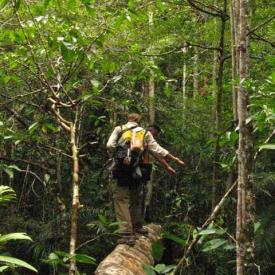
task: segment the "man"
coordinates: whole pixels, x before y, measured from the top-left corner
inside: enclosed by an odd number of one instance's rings
[[[141,209],[142,209],[142,189],[141,178],[134,177],[132,172],[129,174],[126,168],[122,173],[121,171],[116,175],[117,183],[113,198],[114,202],[115,212],[117,220],[122,222],[120,226],[120,233],[123,237],[117,242],[132,245],[135,243],[134,233],[139,232],[143,225],[144,221]],[[115,127],[107,143],[107,148],[110,153],[114,153],[118,147],[122,147],[126,144],[123,138],[123,133],[128,130],[144,130],[139,124],[141,119],[141,115],[136,113],[132,113],[128,115],[128,122],[124,125]],[[144,146],[148,151],[161,159],[172,160],[183,163],[182,161],[172,155],[157,143],[150,131],[146,131],[144,137]],[[123,162],[128,162],[126,156],[125,158]]]

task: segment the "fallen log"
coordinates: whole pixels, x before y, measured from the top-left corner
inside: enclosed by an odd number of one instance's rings
[[[145,275],[144,268],[143,270],[144,264],[150,265],[154,265],[154,260],[152,254],[152,246],[153,242],[159,240],[160,238],[161,227],[154,224],[152,224],[142,227],[148,231],[148,233],[146,236],[140,236],[136,241],[134,246],[129,246],[125,244],[121,244],[117,245],[113,251],[100,263],[96,270],[94,274],[97,275]]]

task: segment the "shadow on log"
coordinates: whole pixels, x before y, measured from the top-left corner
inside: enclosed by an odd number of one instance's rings
[[[152,243],[160,239],[161,227],[154,224],[149,225],[142,227],[148,231],[148,235],[144,236],[140,236],[136,241],[134,246],[129,246],[125,244],[121,244],[117,245],[113,251],[100,263],[96,270],[94,274],[97,275],[145,275],[143,268],[144,264],[150,265],[154,265],[154,260],[152,254]]]

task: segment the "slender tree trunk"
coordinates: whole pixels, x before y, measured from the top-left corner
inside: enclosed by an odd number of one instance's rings
[[[219,41],[218,71],[216,81],[217,92],[216,95],[216,105],[215,120],[216,140],[214,148],[214,163],[213,167],[212,190],[212,210],[215,206],[218,198],[217,197],[218,172],[218,163],[220,155],[219,137],[221,129],[222,117],[222,106],[223,84],[224,65],[225,51],[225,47],[224,42],[226,22],[226,18],[221,16],[220,19],[221,19],[220,42]],[[224,4],[223,11],[226,15],[227,0],[224,0]]]
[[[58,152],[56,159],[56,165],[57,187],[57,192],[56,197],[58,205],[59,213],[60,221],[59,219],[60,225],[60,226],[59,230],[60,234],[63,238],[66,236],[67,230],[67,220],[66,213],[67,209],[64,198],[62,195],[63,192],[62,183],[61,167],[62,163],[62,155],[59,153]]]
[[[198,60],[199,52],[197,47],[194,48],[193,66],[193,98],[195,98],[198,92],[199,88],[199,83],[198,76],[199,78],[198,65]]]
[[[155,83],[153,73],[152,71],[149,77],[148,88],[149,109],[149,124],[154,124],[155,122],[155,107],[154,103],[155,93]],[[151,179],[147,184],[147,190],[145,199],[144,214],[146,214],[146,210],[150,204],[152,196],[153,188],[153,180],[154,174],[152,170]],[[151,33],[154,25],[154,14],[151,5],[149,5],[148,15],[149,31]],[[153,62],[153,58],[151,58],[152,63]]]
[[[187,96],[186,91],[187,75],[186,57],[187,51],[187,47],[184,47],[183,50],[183,62],[182,79],[182,105],[184,110],[186,107],[186,102]]]
[[[251,172],[252,157],[251,150],[251,135],[249,127],[246,123],[248,117],[248,113],[247,109],[249,100],[248,93],[245,87],[245,81],[247,80],[248,72],[248,67],[247,65],[248,57],[247,16],[247,0],[240,0],[240,11],[239,15],[240,21],[240,40],[239,49],[240,71],[240,82],[238,96],[238,107],[239,129],[238,169],[238,190],[236,235],[237,245],[237,257],[236,261],[237,265],[237,275],[244,275],[248,274],[251,275],[256,274],[254,259],[254,246],[253,235],[254,213],[254,198],[252,188],[252,184],[250,176]]]
[[[212,81],[213,87],[212,92],[212,96],[215,97],[216,93],[216,86],[217,70],[217,53],[215,50],[213,53],[213,58],[212,75]],[[217,19],[218,18],[214,17],[214,28],[216,34],[217,31]],[[214,6],[218,5],[217,4],[217,1],[215,0],[214,2]]]
[[[149,113],[149,122],[150,124],[154,124],[155,122],[155,108],[154,104],[155,90],[155,84],[153,75],[151,75],[149,81]]]
[[[155,90],[155,85],[153,72],[151,72],[149,78],[148,88],[149,104],[149,122],[150,124],[154,124],[155,122],[155,108],[154,104]],[[148,17],[149,21],[149,32],[151,32],[153,28],[154,24],[154,16],[153,11],[149,5]],[[151,60],[153,63],[153,58]]]
[[[231,39],[232,67],[232,97],[233,117],[233,121],[237,121],[238,118],[237,113],[237,98],[238,88],[237,83],[238,67],[237,47],[238,35],[236,27],[237,22],[236,17],[236,2],[239,0],[231,0],[230,12],[231,16],[230,15],[231,25]]]
[[[71,256],[75,255],[76,246],[77,234],[77,228],[78,210],[80,206],[79,197],[79,169],[78,154],[78,150],[76,144],[76,133],[75,124],[71,122],[70,129],[70,139],[72,154],[73,163],[72,188],[72,204],[71,225],[70,246],[70,254]],[[76,262],[74,257],[72,257],[70,261],[69,270],[69,275],[75,275],[77,270],[76,269]]]

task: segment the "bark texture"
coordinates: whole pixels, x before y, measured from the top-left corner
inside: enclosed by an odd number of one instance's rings
[[[238,31],[236,27],[238,24],[238,5],[237,0],[231,0],[230,10],[231,28],[231,49],[232,57],[231,62],[232,60],[232,101],[233,117],[234,121],[237,121],[238,117],[237,110],[237,96],[238,90],[237,81],[237,77],[239,73],[238,70],[239,66],[238,61],[238,55],[237,57],[238,50],[237,46],[238,42]]]
[[[238,189],[237,212],[236,238],[237,242],[237,246],[236,250],[237,256],[236,267],[237,269],[236,274],[241,275],[249,274],[250,275],[256,274],[254,259],[254,241],[253,230],[255,207],[255,202],[253,194],[251,176],[252,165],[251,150],[252,152],[251,134],[249,126],[246,122],[248,115],[248,106],[249,96],[245,86],[245,82],[248,77],[248,52],[247,21],[247,0],[240,0],[239,20],[240,24],[240,37],[239,50],[240,82],[238,96],[238,107],[239,129],[238,169]]]
[[[214,162],[213,169],[212,192],[212,208],[213,210],[218,200],[217,187],[219,184],[219,175],[218,173],[219,169],[218,164],[220,157],[220,147],[219,143],[220,133],[222,130],[222,104],[224,87],[223,86],[224,71],[225,51],[225,33],[226,25],[227,17],[226,19],[227,5],[227,0],[224,0],[223,9],[223,16],[220,16],[221,25],[220,29],[220,33],[219,50],[217,61],[218,61],[218,69],[216,81],[216,89],[217,87],[216,97],[215,123],[216,139],[214,150]]]
[[[193,66],[193,98],[195,98],[198,92],[199,88],[199,79],[198,81],[199,75],[198,65],[199,57],[199,52],[197,47],[194,48]]]
[[[183,60],[182,77],[182,101],[183,109],[187,108],[186,107],[186,102],[187,96],[186,92],[187,76],[187,70],[186,59],[187,51],[187,47],[185,47],[181,50],[183,50]]]
[[[150,265],[154,265],[154,260],[152,254],[152,243],[160,238],[161,227],[157,225],[152,224],[147,226],[144,226],[149,232],[148,236],[142,236],[138,239],[133,247],[123,244],[118,245],[99,265],[96,270],[94,274],[97,275],[145,275],[144,268],[143,269],[144,264]]]
[[[76,139],[75,126],[72,122],[70,129],[72,154],[73,164],[72,189],[73,194],[72,195],[72,203],[71,224],[70,245],[70,255],[75,255],[76,246],[77,234],[77,228],[78,210],[80,206],[79,197],[79,169],[78,156],[78,152],[76,144]],[[72,275],[76,274],[76,262],[75,258],[72,257],[70,261],[69,274]]]

